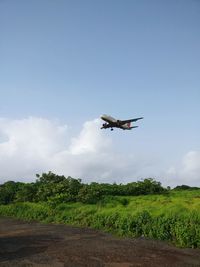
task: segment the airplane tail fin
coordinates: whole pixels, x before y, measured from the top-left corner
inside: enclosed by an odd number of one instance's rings
[[[139,127],[137,126],[128,127],[130,128],[130,129]]]
[[[131,122],[129,122],[126,124],[128,128],[133,128],[131,126]]]
[[[131,122],[129,122],[126,124],[128,128],[129,129],[137,128],[139,126],[131,126]]]

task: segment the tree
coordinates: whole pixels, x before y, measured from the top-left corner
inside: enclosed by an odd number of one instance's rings
[[[17,202],[24,202],[28,201],[29,202],[33,202],[37,201],[36,195],[37,193],[37,184],[33,183],[29,183],[21,185],[19,189],[16,193],[15,200]]]
[[[17,182],[17,183],[13,181],[9,181],[0,186],[0,204],[8,204],[14,201],[16,193],[19,189],[19,187],[20,187],[22,183]]]
[[[62,202],[76,201],[77,196],[80,188],[82,187],[81,180],[79,179],[75,179],[69,176],[67,179],[65,176],[60,176],[55,174],[51,172],[47,173],[43,173],[42,176],[39,176],[37,182],[36,182],[38,186],[37,197],[39,201],[47,201],[50,199],[52,202],[54,197],[55,198],[56,198],[58,202],[59,198]],[[63,195],[60,198],[59,195]]]
[[[101,198],[103,194],[102,195],[102,191],[98,186],[84,185],[80,190],[78,195],[77,200],[83,203],[92,204],[94,204],[98,202]]]

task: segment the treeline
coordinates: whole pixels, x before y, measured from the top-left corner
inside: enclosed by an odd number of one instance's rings
[[[79,202],[91,204],[94,204],[101,200],[105,196],[134,196],[152,194],[159,194],[168,192],[169,188],[162,187],[160,182],[158,182],[151,178],[148,178],[141,181],[133,182],[126,184],[119,184],[99,183],[93,182],[89,184],[82,183],[81,179],[76,179],[69,176],[68,177],[57,175],[51,172],[36,175],[37,178],[35,183],[26,183],[10,181],[6,182],[0,186],[0,204],[8,204],[16,202],[46,202],[56,204],[71,202]]]
[[[199,187],[193,187],[186,185],[180,185],[182,186],[177,186],[173,189],[177,191],[179,190],[181,191],[184,190],[195,190],[200,189]]]

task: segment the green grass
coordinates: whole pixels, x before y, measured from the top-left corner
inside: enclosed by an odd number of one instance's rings
[[[172,191],[168,194],[162,195],[151,195],[131,197],[106,197],[96,205],[77,203],[70,203],[62,204],[52,207],[46,203],[18,203],[0,206],[0,215],[5,216],[12,216],[28,220],[36,220],[44,222],[64,223],[79,226],[87,226],[98,229],[102,229],[116,234],[122,236],[136,237],[143,236],[156,239],[169,241],[180,247],[185,247],[200,248],[200,190],[187,190],[182,191]]]

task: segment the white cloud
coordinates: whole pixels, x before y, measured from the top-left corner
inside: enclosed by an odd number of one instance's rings
[[[107,149],[111,144],[111,140],[102,135],[101,131],[99,131],[99,125],[100,123],[98,119],[94,119],[96,120],[86,122],[79,136],[75,138],[72,138],[70,147],[69,148],[69,152],[73,155],[78,155],[88,153],[94,153],[98,151],[99,152]]]
[[[173,183],[174,185],[181,184],[186,184],[192,186],[200,186],[200,151],[189,151],[182,159],[180,163],[176,166],[171,166],[168,171],[169,182]]]
[[[158,160],[147,155],[139,155],[132,153],[123,153],[116,150],[111,138],[108,136],[106,131],[100,131],[100,119],[85,122],[80,132],[77,136],[71,136],[68,125],[62,125],[57,121],[53,121],[42,118],[30,117],[20,120],[0,119],[0,183],[10,179],[21,181],[31,181],[35,180],[35,174],[50,171],[67,176],[69,175],[76,178],[81,178],[85,181],[124,182],[128,182],[146,177],[155,177],[159,180],[158,173],[161,174],[161,168],[158,164]],[[173,166],[162,176],[167,178],[168,183],[166,184],[166,179],[162,182],[166,185],[174,185],[186,183],[190,185],[194,184],[199,185],[200,161],[200,152],[196,151],[190,151],[183,159],[181,165]]]
[[[3,140],[0,140],[0,179],[4,180],[9,179],[13,179],[30,178],[34,177],[36,171],[48,170],[49,167],[48,164],[50,158],[63,147],[67,133],[67,129],[66,125],[60,126],[55,122],[52,122],[48,120],[40,118],[35,118],[31,117],[27,119],[17,120],[0,119],[0,136],[4,136]]]
[[[36,173],[46,172],[50,170],[62,174],[76,177],[96,179],[108,178],[110,171],[110,163],[114,164],[114,154],[112,155],[112,141],[104,135],[102,131],[99,130],[100,122],[98,119],[84,123],[83,127],[80,133],[77,137],[70,137],[68,127],[65,125],[61,125],[57,122],[41,118],[30,117],[26,119],[18,120],[0,119],[0,182],[10,179],[24,180],[26,181],[34,179]]]

